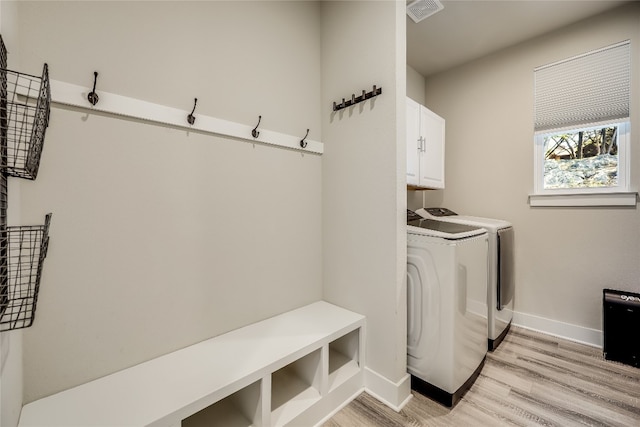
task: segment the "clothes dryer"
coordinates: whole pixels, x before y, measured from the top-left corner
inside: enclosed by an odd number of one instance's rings
[[[461,224],[485,228],[488,232],[488,292],[487,296],[488,312],[488,349],[492,351],[497,348],[508,332],[512,322],[513,314],[515,284],[514,251],[514,230],[512,224],[503,220],[460,215],[446,208],[420,208],[415,212],[424,218],[435,219],[445,222]]]
[[[407,364],[411,379],[412,388],[449,407],[453,406],[473,383],[481,371],[487,351],[487,308],[486,304],[488,236],[486,230],[482,228],[421,218],[409,210],[407,222],[407,291],[408,309]]]

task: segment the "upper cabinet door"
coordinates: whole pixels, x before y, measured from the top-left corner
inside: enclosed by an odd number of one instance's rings
[[[445,161],[445,120],[441,117],[424,107],[420,109],[420,119],[421,133],[423,137],[423,150],[420,165],[420,186],[442,189],[444,188]]]
[[[421,106],[416,102],[409,98],[407,98],[406,107],[406,115],[407,127],[406,140],[407,160],[406,177],[408,185],[419,186],[419,156],[421,153],[421,142],[419,142],[421,137],[420,130],[420,110]]]
[[[406,106],[407,134],[407,162],[406,177],[408,186],[429,189],[444,189],[445,120],[441,117],[411,99],[407,98]]]

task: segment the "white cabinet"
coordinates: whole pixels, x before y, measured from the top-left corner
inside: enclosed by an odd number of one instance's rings
[[[444,188],[445,125],[444,119],[411,99],[407,98],[406,118],[407,122],[407,185],[411,187],[440,189]]]

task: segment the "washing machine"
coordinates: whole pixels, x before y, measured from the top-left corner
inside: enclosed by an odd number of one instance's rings
[[[449,209],[437,207],[419,209],[415,212],[425,218],[436,219],[445,222],[462,224],[486,228],[489,237],[488,268],[488,292],[487,296],[488,310],[488,349],[492,351],[497,348],[508,332],[513,318],[514,293],[515,285],[514,262],[514,231],[511,223],[503,220],[459,215]]]
[[[481,371],[487,351],[487,264],[488,234],[484,228],[423,218],[408,210],[407,227],[407,301],[408,305],[407,344],[407,368],[411,376],[411,385],[413,389],[448,407],[452,407],[472,384]]]

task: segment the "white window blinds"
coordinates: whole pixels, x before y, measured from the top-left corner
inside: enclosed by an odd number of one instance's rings
[[[630,91],[630,42],[626,41],[621,43],[534,69],[535,89],[535,133],[541,133],[554,129],[563,129],[619,120],[629,117]]]

